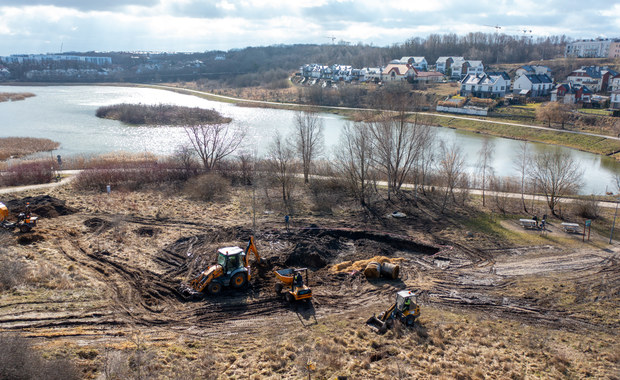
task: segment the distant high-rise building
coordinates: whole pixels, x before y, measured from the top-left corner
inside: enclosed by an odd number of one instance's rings
[[[575,41],[566,45],[565,53],[565,57],[595,58],[605,58],[609,56],[611,44],[619,40],[605,39],[597,38],[599,39],[585,40],[581,40]]]

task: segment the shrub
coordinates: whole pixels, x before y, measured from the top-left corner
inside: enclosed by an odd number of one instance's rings
[[[183,169],[179,169],[173,165],[165,163],[160,163],[156,162],[143,162],[123,163],[119,166],[102,166],[98,168],[85,170],[81,172],[76,177],[73,183],[74,188],[81,190],[97,190],[104,191],[107,185],[117,188],[121,188],[129,190],[137,190],[148,184],[156,184],[169,183],[186,179],[186,174]]]
[[[71,362],[65,359],[61,359],[45,360],[32,346],[26,338],[15,334],[0,335],[0,380],[31,379],[65,380],[80,379],[79,373]]]
[[[0,178],[0,186],[17,186],[47,183],[51,182],[54,177],[52,168],[53,164],[47,160],[41,161],[24,162],[9,166]]]
[[[230,181],[215,173],[208,173],[193,178],[188,181],[185,187],[185,192],[190,198],[209,202],[223,202],[229,199],[230,191]]]
[[[5,258],[0,258],[0,289],[10,289],[14,287],[22,284],[25,282],[26,272],[27,270],[25,264],[21,261]],[[2,252],[0,254],[4,255],[6,253]]]
[[[591,196],[584,199],[580,199],[575,202],[575,211],[577,215],[583,218],[588,219],[597,219],[600,215],[600,208],[596,199],[592,196]]]

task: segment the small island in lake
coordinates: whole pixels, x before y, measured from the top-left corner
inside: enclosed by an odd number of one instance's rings
[[[229,123],[232,119],[223,116],[218,112],[213,109],[210,110],[197,107],[189,107],[161,104],[156,105],[134,104],[121,104],[99,107],[96,112],[96,117],[118,120],[126,123],[140,125],[183,125],[216,124]]]
[[[49,139],[43,138],[21,137],[4,137],[0,139],[0,160],[3,161],[12,158],[16,158],[39,152],[51,151],[59,147],[60,143]]]
[[[0,93],[0,102],[12,101],[16,101],[23,100],[30,97],[34,97],[36,95],[35,94],[27,92],[23,92],[25,93]]]

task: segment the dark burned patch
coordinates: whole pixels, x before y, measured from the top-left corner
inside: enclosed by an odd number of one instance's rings
[[[371,244],[380,243],[385,247],[386,246],[399,250],[413,251],[421,254],[432,255],[439,252],[439,248],[418,243],[414,241],[406,236],[377,231],[370,231],[346,229],[307,228],[299,231],[307,235],[330,236],[344,238],[355,241],[358,244]]]
[[[17,239],[18,244],[23,245],[30,245],[37,242],[45,240],[44,239],[44,237],[40,235],[28,233],[29,234],[24,234],[20,235]]]
[[[140,236],[147,237],[152,237],[159,233],[160,229],[159,228],[147,227],[141,227],[136,230],[136,234]]]
[[[30,204],[30,209],[33,215],[45,218],[54,218],[59,216],[72,214],[76,212],[76,210],[70,207],[66,206],[66,201],[47,195],[40,195],[42,196],[26,197],[22,199],[17,199],[6,202],[7,206],[12,213],[17,214],[25,211],[27,202]]]
[[[86,220],[82,223],[92,231],[103,230],[105,230],[111,227],[112,225],[113,224],[109,221],[98,217],[94,217]]]

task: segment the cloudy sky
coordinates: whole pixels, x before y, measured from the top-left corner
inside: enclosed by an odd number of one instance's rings
[[[414,36],[423,37],[433,33],[495,32],[494,25],[503,27],[500,31],[509,34],[523,34],[522,29],[530,30],[533,36],[559,35],[564,34],[574,38],[620,37],[620,0],[593,0],[586,2],[574,0],[428,0],[424,1],[330,0],[299,1],[289,0],[0,0],[0,55],[55,52],[64,51],[189,51],[226,50],[251,46],[298,43],[331,43],[333,36],[336,41],[360,42],[382,46],[402,42]]]

